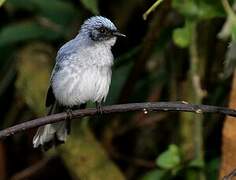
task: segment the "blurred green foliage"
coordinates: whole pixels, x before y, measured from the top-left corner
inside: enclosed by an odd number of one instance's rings
[[[6,0],[1,0],[0,2],[0,6],[2,6],[5,1]]]
[[[144,180],[158,180],[166,178],[166,176],[167,172],[163,170],[153,170],[149,172],[141,179]]]
[[[4,28],[0,33],[0,46],[5,46],[10,45],[16,43],[22,42],[33,39],[56,40],[55,39],[59,37],[59,34],[54,31],[47,28],[45,28],[41,26],[37,23],[31,22],[23,22],[25,23],[13,24],[15,25],[10,25]]]
[[[22,48],[18,56],[19,56],[18,63],[17,62],[18,77],[16,82],[16,86],[17,90],[25,99],[26,104],[34,111],[34,113],[40,116],[44,115],[46,111],[45,104],[46,91],[45,91],[48,87],[50,76],[50,70],[51,72],[50,63],[50,59],[53,55],[53,51],[51,47],[45,44],[39,43],[32,43],[28,46]],[[31,74],[38,74],[34,76]],[[37,82],[37,85],[34,83]],[[34,61],[31,60],[34,59]]]
[[[226,106],[228,101],[229,89],[231,85],[231,76],[235,69],[236,63],[235,49],[236,17],[235,13],[236,1],[190,0],[163,0],[148,16],[146,22],[142,18],[142,14],[153,5],[155,1],[117,0],[14,0],[0,1],[0,19],[0,54],[1,60],[0,73],[1,127],[38,117],[46,114],[44,103],[51,71],[55,60],[56,53],[62,44],[71,39],[76,35],[83,20],[93,15],[101,14],[110,18],[123,33],[127,34],[127,39],[119,40],[113,49],[115,60],[112,82],[106,104],[115,104],[121,102],[123,95],[128,92],[129,96],[124,101],[129,102],[152,101],[176,101],[183,100],[195,103],[213,104],[220,106]],[[28,174],[28,179],[63,178],[63,173],[68,173],[71,179],[131,179],[154,180],[182,179],[193,180],[216,179],[219,173],[222,123],[218,123],[224,118],[218,115],[197,115],[176,113],[149,113],[145,116],[142,112],[108,116],[80,120],[73,122],[72,134],[67,143],[52,154],[62,159],[61,171],[49,172],[46,165],[38,171],[40,175],[33,171]],[[43,167],[41,159],[47,157],[50,153],[45,154],[32,148],[32,137],[35,131],[33,130],[22,135],[12,137],[4,142],[6,162],[0,159],[0,167],[5,165],[7,170],[5,180],[20,174],[23,170],[27,171],[39,163]],[[125,84],[130,84],[132,88],[126,88]]]
[[[182,48],[185,48],[189,46],[191,41],[191,34],[193,27],[192,23],[190,22],[186,22],[185,26],[181,28],[176,28],[174,32],[173,33],[173,39],[175,44]]]
[[[84,4],[84,6],[94,14],[99,14],[98,5],[98,4],[97,0],[84,0],[80,1]]]
[[[179,146],[173,145],[169,145],[169,146],[168,150],[159,155],[159,156],[156,161],[157,165],[164,169],[170,170],[168,169],[175,169],[179,167],[177,166],[179,166],[181,162],[180,151],[178,147]]]

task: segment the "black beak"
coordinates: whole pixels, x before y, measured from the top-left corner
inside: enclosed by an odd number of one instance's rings
[[[117,31],[115,31],[111,34],[114,36],[121,37],[125,37],[127,36]]]

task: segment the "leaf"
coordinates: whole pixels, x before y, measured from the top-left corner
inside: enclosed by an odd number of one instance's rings
[[[197,17],[198,13],[198,8],[194,2],[193,0],[173,0],[172,3],[172,7],[176,9],[183,15],[189,18],[191,18],[195,19]]]
[[[32,12],[36,10],[31,0],[7,0],[7,3],[5,3],[14,9],[17,10],[23,10],[32,11]]]
[[[214,3],[209,0],[202,1],[194,0],[173,0],[172,2],[172,6],[176,9],[183,15],[189,19],[195,20],[206,19],[210,19],[214,17],[217,17],[224,16],[224,12],[221,4],[219,3],[221,2],[214,2]]]
[[[145,174],[141,179],[142,180],[159,180],[164,179],[164,178],[166,175],[167,171],[165,170],[161,170],[155,169],[157,170],[153,170]]]
[[[0,7],[4,4],[5,0],[0,0]]]
[[[53,21],[60,24],[68,24],[66,23],[73,21],[76,17],[77,19],[79,14],[78,12],[71,3],[67,2],[68,1],[56,0],[49,0],[51,1],[45,0],[31,0],[34,5],[39,12],[39,14],[43,16],[48,18]]]
[[[74,7],[72,3],[68,1],[56,0],[49,0],[51,1],[45,0],[8,0],[8,3],[17,10],[21,9],[32,12],[34,14],[38,16],[42,16],[47,18],[52,21],[59,24],[65,25],[72,21],[76,19],[78,19],[79,14],[78,10]]]
[[[206,170],[207,179],[210,180],[214,180],[218,178],[218,172],[220,168],[221,161],[220,161],[219,157],[217,158],[213,158],[215,159],[209,160],[211,161],[207,163],[206,166],[207,167]]]
[[[86,8],[94,14],[99,14],[98,7],[98,5],[97,0],[81,0],[81,1],[85,8]]]
[[[172,169],[177,168],[180,164],[181,163],[180,152],[178,146],[177,146],[173,144],[171,145],[169,145],[168,150],[164,152],[157,158],[156,163],[159,166],[164,169]]]
[[[178,46],[184,48],[188,47],[191,41],[191,37],[192,33],[193,25],[191,22],[186,22],[184,27],[178,28],[175,29],[172,35],[174,43]]]
[[[8,45],[24,41],[32,39],[41,39],[52,40],[57,39],[60,35],[60,34],[56,32],[45,27],[43,27],[36,23],[32,22],[26,22],[22,23],[12,24],[4,27],[0,32],[0,46]]]
[[[196,158],[194,159],[189,163],[189,167],[199,168],[203,168],[204,166],[204,160],[200,158]]]

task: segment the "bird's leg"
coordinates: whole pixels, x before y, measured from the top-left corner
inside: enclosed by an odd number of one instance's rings
[[[66,120],[70,119],[71,120],[73,116],[73,110],[70,108],[66,108],[65,111],[67,115],[65,119]]]
[[[65,109],[65,111],[67,115],[65,119],[66,125],[66,129],[68,134],[70,134],[71,128],[71,121],[73,116],[73,112],[72,108],[68,107]]]
[[[103,114],[103,110],[102,103],[100,102],[96,102],[96,105],[97,113],[101,115]]]

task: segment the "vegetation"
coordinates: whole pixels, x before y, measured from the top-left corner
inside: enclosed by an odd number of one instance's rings
[[[183,101],[199,104],[206,104],[236,108],[236,75],[235,71],[236,59],[236,5],[236,0],[159,0],[155,1],[133,0],[33,0],[0,0],[0,56],[1,60],[0,73],[0,118],[0,129],[5,128],[17,123],[45,115],[46,111],[44,104],[50,76],[57,51],[61,45],[76,35],[82,22],[88,17],[99,14],[110,18],[128,38],[119,40],[113,49],[115,60],[112,83],[106,104],[115,104],[123,102],[170,101]],[[235,132],[236,124],[234,118],[226,118],[221,115],[213,114],[169,113],[171,112],[149,113],[125,113],[100,117],[86,118],[80,121],[73,121],[72,134],[66,144],[45,153],[32,147],[32,138],[36,129],[7,138],[0,142],[0,179],[70,179],[107,180],[114,179],[118,180],[129,179],[152,180],[180,179],[195,180],[213,180],[226,175],[236,168],[236,136]],[[93,107],[92,102],[88,107]]]

